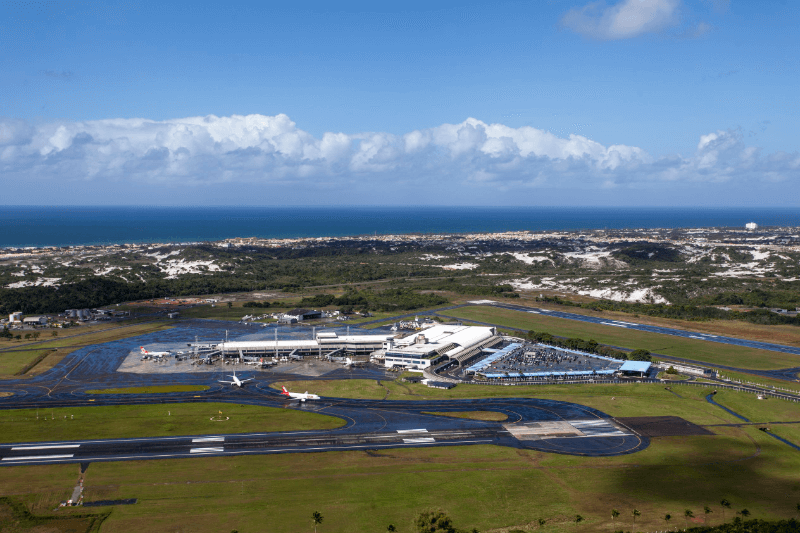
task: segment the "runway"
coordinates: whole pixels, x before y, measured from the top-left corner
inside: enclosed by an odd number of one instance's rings
[[[769,343],[683,330],[610,319],[566,312],[495,302],[490,304],[482,304],[511,310],[538,314],[565,319],[649,332],[680,337],[765,350],[800,355],[800,347]],[[468,306],[477,304],[464,304]]]
[[[193,436],[17,443],[0,445],[0,466],[160,459],[240,455],[342,451],[365,451],[392,448],[490,444],[576,455],[602,456],[632,453],[648,447],[649,440],[616,423],[607,415],[594,409],[566,402],[532,399],[455,400],[443,401],[388,401],[325,398],[317,402],[290,402],[294,408],[340,417],[348,422],[344,427],[333,430],[267,433],[197,435]],[[433,415],[429,412],[475,411],[488,410],[505,413],[509,419],[504,422],[489,422]],[[255,387],[236,398],[242,403],[285,407],[288,402],[263,395]]]

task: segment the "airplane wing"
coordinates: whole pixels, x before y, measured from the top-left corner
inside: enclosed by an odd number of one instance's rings
[[[227,384],[231,384],[232,385],[236,383],[233,381],[225,381],[219,380],[218,382]]]

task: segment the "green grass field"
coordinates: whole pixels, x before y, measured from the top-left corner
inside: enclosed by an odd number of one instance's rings
[[[322,429],[339,428],[346,423],[341,419],[324,415],[289,409],[222,403],[192,403],[155,405],[73,407],[68,408],[7,410],[0,411],[0,442],[20,442],[186,435]],[[209,419],[217,416],[220,411],[230,420],[217,422]]]
[[[411,522],[416,513],[431,506],[446,509],[459,527],[499,533],[515,528],[546,533],[603,532],[631,528],[631,509],[641,510],[635,530],[664,531],[663,513],[674,515],[672,526],[683,527],[683,509],[703,517],[703,504],[712,507],[709,524],[721,522],[720,500],[724,497],[733,503],[725,518],[731,520],[734,511],[747,507],[758,519],[793,517],[800,498],[800,453],[751,426],[739,427],[712,426],[713,436],[653,438],[648,449],[634,454],[603,458],[576,457],[485,445],[475,446],[297,454],[91,464],[86,474],[86,500],[139,498],[137,505],[115,507],[101,531],[196,532],[260,531],[281,532],[312,531],[311,513],[317,509],[324,517],[319,533],[382,532],[390,522],[401,532],[412,532]],[[704,400],[709,389],[674,384],[673,394],[654,384],[636,384],[628,386],[458,387],[450,391],[426,390],[449,397],[494,396],[494,390],[521,395],[529,394],[594,406],[616,416],[676,414],[698,424],[738,423],[738,419]],[[0,493],[22,498],[46,513],[48,504],[67,495],[77,476],[77,465],[8,468],[0,470]],[[755,420],[797,419],[797,404],[777,400],[757,401],[753,395],[724,391],[716,395],[719,402]],[[354,382],[350,395],[372,397],[383,387]],[[800,437],[800,425],[774,425],[773,432],[791,440]],[[613,525],[610,510],[616,507],[622,514]],[[579,513],[587,520],[576,527],[572,520]],[[540,518],[548,520],[542,529],[535,521]]]
[[[66,355],[80,346],[103,343],[171,328],[172,324],[159,321],[155,322],[128,324],[122,326],[105,324],[97,326],[91,326],[84,329],[79,328],[68,333],[61,331],[59,337],[49,338],[45,336],[44,341],[36,344],[30,343],[25,345],[7,344],[0,343],[0,379],[21,377],[16,375],[43,355],[43,359],[30,370],[24,374],[24,378],[37,375],[54,366]],[[50,334],[45,330],[46,335]],[[22,348],[31,348],[26,350]]]
[[[491,323],[522,331],[535,330],[565,337],[578,337],[586,340],[593,339],[602,344],[617,346],[633,349],[640,348],[665,355],[748,369],[768,370],[800,366],[800,356],[786,353],[768,351],[658,334],[622,328],[582,322],[490,307],[476,306],[449,310],[446,315],[465,319]]]
[[[23,370],[27,366],[38,358],[51,352],[51,349],[39,349],[37,350],[8,351],[0,352],[0,378],[18,378],[17,374]]]

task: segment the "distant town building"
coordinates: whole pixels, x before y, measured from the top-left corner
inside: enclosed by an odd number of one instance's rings
[[[22,322],[23,318],[23,313],[20,311],[12,313],[9,316],[9,322],[12,323],[17,323]]]
[[[750,222],[745,225],[745,226],[747,230],[754,230],[758,229],[758,224],[754,222]]]
[[[298,321],[308,320],[320,318],[322,317],[322,311],[314,311],[301,308],[297,308],[284,313],[284,318],[290,319],[293,318]]]

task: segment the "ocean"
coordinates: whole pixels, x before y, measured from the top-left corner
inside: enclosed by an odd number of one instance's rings
[[[28,247],[136,243],[174,243],[218,240],[236,237],[285,238],[422,233],[426,234],[480,232],[647,228],[742,227],[748,222],[755,222],[762,226],[800,226],[800,208],[640,208],[618,207],[337,207],[106,207],[0,206],[0,247]]]

